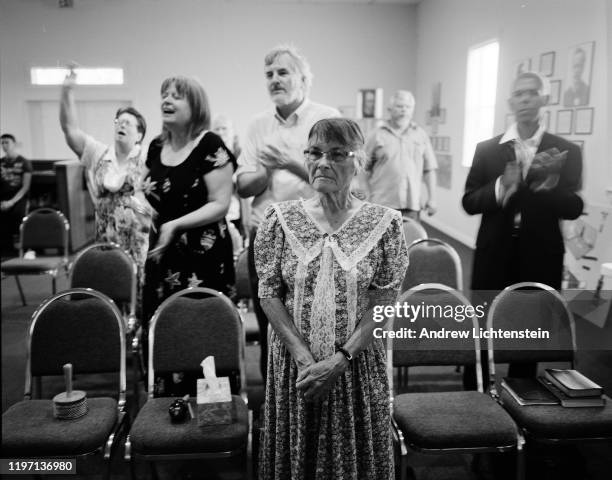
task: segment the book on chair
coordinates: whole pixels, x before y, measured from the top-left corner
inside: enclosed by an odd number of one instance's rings
[[[605,405],[605,400],[602,394],[590,396],[572,397],[568,396],[547,378],[542,376],[538,377],[539,381],[557,398],[563,407],[601,407]]]
[[[554,395],[541,383],[535,379],[531,378],[518,378],[506,377],[502,379],[501,386],[513,397],[515,401],[521,405],[558,405],[561,401]]]
[[[603,388],[576,370],[572,369],[553,369],[549,368],[544,370],[544,377],[548,380],[566,395],[570,397],[586,397],[601,396],[603,392]]]

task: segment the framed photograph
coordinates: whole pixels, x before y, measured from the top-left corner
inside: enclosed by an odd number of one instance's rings
[[[551,126],[550,124],[551,112],[549,111],[543,111],[541,115],[541,120],[545,130],[549,131]]]
[[[553,75],[554,71],[555,61],[555,51],[545,53],[541,54],[540,59],[539,68],[539,72],[541,75],[549,77]]]
[[[570,48],[568,54],[567,66],[567,71],[565,83],[565,89],[563,93],[563,106],[567,107],[584,106],[589,104],[591,80],[592,76],[593,58],[595,42],[591,41],[580,44]]]
[[[552,80],[549,82],[550,88],[550,93],[548,103],[548,105],[557,105],[560,103],[561,85],[561,80]]]
[[[383,117],[383,88],[371,88],[369,89],[362,89],[358,91],[356,108],[357,118],[377,118],[379,119]]]
[[[557,111],[556,126],[556,133],[562,135],[567,135],[571,134],[572,128],[572,121],[573,111],[570,109],[566,109]]]
[[[515,77],[522,73],[529,71],[531,71],[531,58],[524,58],[526,59],[519,60],[515,65]]]
[[[578,108],[575,110],[574,129],[574,134],[592,134],[593,126],[594,108],[590,107],[591,108]]]

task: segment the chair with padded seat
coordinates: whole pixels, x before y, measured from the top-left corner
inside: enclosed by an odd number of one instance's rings
[[[519,405],[505,389],[499,386],[495,374],[496,364],[528,362],[566,362],[570,368],[574,368],[576,353],[576,331],[574,317],[562,295],[550,286],[533,282],[523,282],[509,286],[497,295],[492,303],[487,316],[487,329],[510,331],[520,331],[526,329],[549,332],[549,338],[521,340],[522,345],[517,347],[516,340],[487,338],[490,379],[490,390],[521,428],[527,442],[536,442],[548,444],[566,444],[603,441],[612,443],[612,406],[608,397],[604,407],[565,408],[560,405]]]
[[[137,415],[126,441],[125,453],[134,471],[134,463],[138,458],[150,462],[155,471],[155,462],[162,460],[180,460],[243,457],[245,469],[249,469],[246,458],[250,425],[246,393],[245,344],[242,323],[235,305],[222,293],[207,288],[191,287],[173,294],[160,305],[151,319],[149,330],[148,377],[148,399]],[[180,423],[172,423],[167,412],[173,398],[155,393],[154,382],[159,374],[176,372],[201,373],[200,364],[204,358],[212,355],[215,359],[217,376],[229,376],[232,389],[233,419],[232,424],[198,427],[196,418]]]
[[[117,244],[108,242],[98,242],[83,248],[76,256],[70,267],[70,288],[91,288],[103,293],[109,297],[119,306],[122,311],[125,324],[128,346],[130,350],[133,364],[134,376],[134,389],[136,404],[138,399],[138,380],[144,377],[144,370],[141,364],[140,343],[140,323],[136,315],[138,296],[138,271],[136,263],[130,255]]]
[[[130,424],[125,409],[125,334],[122,316],[115,304],[107,296],[94,290],[78,288],[66,290],[45,300],[33,314],[27,339],[27,360],[24,399],[8,408],[2,416],[2,455],[8,458],[77,458],[77,473],[81,473],[81,469],[94,462],[98,472],[100,460],[106,464],[105,478],[109,478],[111,455],[118,445],[121,434]],[[76,377],[75,389],[92,374],[108,373],[117,379],[116,398],[105,396],[96,397],[94,391],[86,391],[88,412],[80,418],[71,420],[59,420],[53,417],[53,400],[36,398],[41,396],[43,377],[62,375],[63,367],[67,363],[72,363]],[[63,384],[53,395],[65,390]],[[54,385],[52,378],[44,383]]]
[[[50,275],[52,280],[52,294],[56,294],[56,279],[59,273],[67,267],[68,261],[69,223],[61,212],[50,208],[40,208],[29,213],[22,221],[20,231],[19,257],[3,261],[0,267],[3,275],[15,277],[22,304],[26,306],[26,300],[19,277],[23,275]],[[46,249],[57,249],[57,254],[51,255],[43,254]],[[24,255],[30,250],[38,252],[35,258]]]
[[[403,230],[407,246],[411,245],[413,242],[424,239],[428,238],[427,232],[421,223],[411,218],[403,217]]]
[[[472,328],[478,328],[478,319],[476,315],[469,316],[466,312],[473,308],[463,294],[446,285],[430,283],[419,285],[401,294],[397,301],[399,305],[422,306],[421,314],[408,317],[401,313],[390,320],[386,328],[388,332],[406,332],[404,328],[414,330],[413,338],[393,338],[387,335],[387,368],[390,385],[393,432],[400,458],[399,466],[402,479],[406,478],[408,448],[426,454],[470,454],[490,452],[515,452],[517,457],[516,478],[523,479],[523,439],[520,431],[506,411],[489,395],[483,391],[479,337],[472,334]],[[478,391],[431,391],[394,394],[394,366],[434,366],[472,363],[476,368],[478,383]],[[432,338],[421,335],[424,330],[431,336],[431,332],[449,332],[446,338]]]

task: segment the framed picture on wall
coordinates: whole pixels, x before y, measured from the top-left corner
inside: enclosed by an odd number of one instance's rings
[[[592,134],[593,126],[594,108],[578,108],[575,110],[574,129],[574,134]]]
[[[558,105],[560,102],[561,80],[552,80],[549,82],[550,86],[550,93],[549,98],[548,105]]]
[[[370,88],[368,89],[362,89],[358,91],[356,108],[357,118],[382,118],[383,114],[383,88]]]
[[[593,64],[593,57],[595,42],[590,41],[580,44],[570,48],[568,53],[567,70],[565,85],[565,90],[563,94],[563,107],[585,106],[589,104],[591,79]]]
[[[438,154],[436,158],[438,164],[438,168],[436,172],[437,185],[442,188],[449,189],[449,191],[452,187],[452,157],[447,154]]]
[[[549,77],[553,75],[554,71],[555,61],[555,51],[545,53],[541,54],[540,59],[539,68],[539,72],[541,75]]]
[[[526,72],[531,70],[531,58],[524,58],[526,59],[519,60],[515,65],[515,77],[522,73]]]
[[[572,119],[573,111],[570,109],[566,109],[557,111],[556,126],[556,133],[562,135],[567,135],[571,134],[572,130]]]

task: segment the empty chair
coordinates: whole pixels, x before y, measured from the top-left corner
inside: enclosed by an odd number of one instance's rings
[[[249,429],[249,419],[246,401],[246,380],[242,323],[235,305],[223,294],[207,288],[192,287],[173,294],[160,305],[151,320],[149,329],[148,380],[148,400],[142,407],[135,420],[126,442],[126,459],[140,458],[147,461],[219,458],[235,456],[241,456],[247,469],[246,455]],[[200,363],[206,356],[215,356],[217,376],[229,376],[232,388],[233,420],[231,424],[199,427],[195,418],[181,423],[172,423],[167,412],[173,398],[155,395],[154,380],[159,374],[176,372],[201,373]]]
[[[125,335],[123,322],[120,311],[107,296],[90,289],[69,289],[44,301],[33,314],[27,341],[27,361],[24,400],[12,405],[2,416],[2,456],[13,458],[78,458],[78,465],[85,460],[104,460],[106,464],[105,477],[109,478],[110,458],[122,429],[129,423],[125,411]],[[86,402],[89,411],[79,419],[59,420],[53,417],[53,399],[32,399],[40,396],[41,377],[61,375],[65,363],[71,363],[79,380],[87,374],[110,373],[117,374],[117,398],[101,397],[95,398],[88,393]],[[38,387],[33,393],[33,377]]]
[[[403,217],[403,229],[407,245],[409,246],[415,241],[428,238],[428,235],[425,229],[421,224],[421,223],[411,218]]]
[[[33,211],[23,218],[20,228],[20,242],[19,257],[2,262],[1,267],[2,274],[15,277],[21,299],[24,306],[27,304],[19,278],[22,275],[37,275],[44,274],[52,276],[52,293],[56,294],[56,280],[58,273],[68,265],[68,240],[69,224],[62,212],[49,208],[42,208]],[[28,250],[32,250],[38,252],[35,257],[23,257]],[[47,249],[56,249],[57,253],[53,255],[48,255],[43,252]]]
[[[478,316],[466,314],[472,307],[463,294],[445,285],[439,284],[422,284],[401,294],[398,300],[398,304],[421,305],[421,315],[408,318],[396,316],[386,328],[399,333],[404,327],[415,331],[414,338],[402,339],[387,337],[387,354],[388,370],[391,392],[392,418],[395,430],[395,438],[399,443],[401,458],[401,473],[403,479],[406,473],[407,447],[426,454],[500,452],[517,452],[517,478],[522,478],[522,436],[512,419],[491,396],[483,392],[479,338],[472,335],[472,328],[478,328]],[[436,366],[457,364],[474,364],[477,372],[478,391],[457,391],[406,393],[394,396],[393,381],[393,366]],[[445,338],[433,338],[432,332],[457,332]]]
[[[448,244],[438,239],[430,238],[416,241],[409,245],[408,251],[409,255],[409,264],[401,290],[404,291],[422,283],[440,283],[461,291],[463,290],[462,271],[461,262],[459,256],[454,248]]]
[[[508,287],[496,296],[489,310],[487,318],[487,329],[514,331],[529,329],[535,332],[539,329],[549,333],[549,338],[533,338],[519,341],[510,339],[487,339],[490,376],[490,389],[522,429],[526,440],[553,444],[570,443],[582,443],[588,441],[612,441],[612,406],[609,399],[604,407],[567,408],[560,405],[519,405],[506,390],[497,386],[495,375],[495,363],[546,362],[566,362],[573,368],[575,359],[576,343],[574,318],[564,298],[551,287],[540,283],[522,282]]]
[[[90,245],[81,250],[72,263],[70,270],[70,288],[91,288],[103,293],[112,299],[122,310],[126,328],[127,339],[131,353],[133,368],[134,396],[137,406],[138,402],[138,381],[145,375],[140,360],[140,337],[139,322],[136,314],[138,290],[137,265],[129,254],[117,244],[100,242]]]

